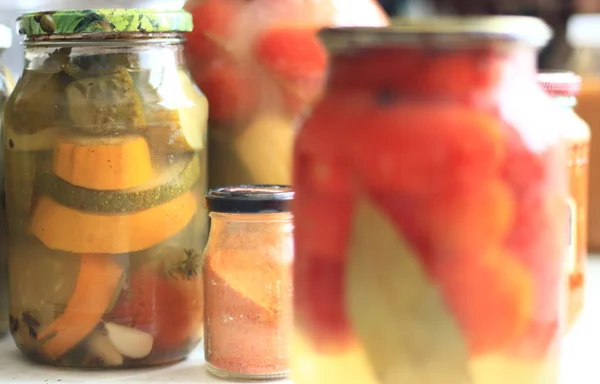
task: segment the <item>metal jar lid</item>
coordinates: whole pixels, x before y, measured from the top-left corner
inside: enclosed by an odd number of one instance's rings
[[[415,43],[438,43],[443,45],[458,41],[470,40],[477,41],[493,40],[518,42],[538,48],[545,46],[552,36],[552,30],[545,22],[538,18],[523,16],[482,16],[478,17],[438,17],[422,19],[416,19],[400,18],[394,19],[389,27],[382,28],[370,27],[335,27],[322,29],[319,33],[319,37],[330,50],[337,51],[359,46],[373,46]]]
[[[211,189],[206,196],[206,206],[209,211],[224,213],[246,213],[250,214],[261,213],[270,213],[289,212],[294,193],[290,186],[278,185],[238,185]]]
[[[547,93],[552,96],[567,96],[565,97],[575,96],[579,93],[581,86],[581,77],[572,72],[566,71],[546,71],[538,74],[538,82]]]
[[[29,36],[60,35],[103,33],[144,33],[189,32],[194,28],[191,14],[183,10],[126,9],[94,9],[90,10],[66,10],[28,13],[17,19],[18,33]]]

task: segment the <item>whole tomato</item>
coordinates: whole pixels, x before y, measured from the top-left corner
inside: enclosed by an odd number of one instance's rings
[[[203,312],[203,287],[201,275],[198,268],[191,266],[199,260],[199,255],[186,250],[186,259],[173,265],[169,265],[165,263],[154,263],[143,265],[133,270],[130,275],[127,288],[123,290],[109,317],[117,323],[135,328],[148,333],[154,337],[153,350],[157,352],[171,352],[181,348],[189,347],[188,343],[195,343],[200,339],[202,330]]]

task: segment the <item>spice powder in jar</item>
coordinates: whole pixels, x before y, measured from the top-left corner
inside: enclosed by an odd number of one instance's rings
[[[289,211],[293,193],[290,187],[269,185],[243,185],[210,190],[206,198],[206,204],[212,220],[210,233],[204,256],[203,271],[205,298],[205,353],[208,371],[216,376],[227,379],[276,379],[285,377],[289,374],[290,344],[292,316],[292,296],[291,271],[293,255],[292,217]]]
[[[547,92],[565,112],[565,119],[561,131],[567,146],[570,193],[567,202],[569,217],[569,230],[567,251],[565,261],[565,268],[568,274],[569,293],[568,308],[568,323],[569,327],[576,321],[583,307],[584,297],[585,263],[587,256],[588,206],[588,176],[591,133],[589,125],[573,111],[581,83],[581,78],[572,72],[557,72],[540,73],[538,78],[541,85]]]

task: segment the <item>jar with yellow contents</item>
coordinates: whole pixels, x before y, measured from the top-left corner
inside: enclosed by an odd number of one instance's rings
[[[538,76],[541,85],[556,102],[559,107],[564,110],[564,121],[561,125],[563,137],[566,141],[568,157],[567,156],[570,185],[570,195],[567,201],[569,216],[569,232],[565,266],[568,276],[569,295],[568,306],[568,326],[572,325],[577,319],[580,314],[584,304],[585,266],[587,255],[588,208],[588,180],[591,131],[587,123],[576,114],[573,109],[577,103],[576,97],[579,91],[581,83],[581,78],[572,72],[545,72]]]
[[[19,32],[25,35],[25,68],[16,89],[7,102],[4,121],[5,166],[9,241],[9,283],[11,332],[19,348],[32,360],[53,365],[92,368],[151,366],[181,360],[196,346],[202,337],[203,301],[200,261],[207,234],[207,214],[200,199],[206,191],[206,132],[208,103],[189,77],[183,54],[183,33],[192,30],[192,18],[187,12],[134,9],[98,9],[31,13],[18,19]]]

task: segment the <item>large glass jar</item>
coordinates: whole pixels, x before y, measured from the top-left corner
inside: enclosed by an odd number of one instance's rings
[[[293,194],[289,187],[270,185],[242,185],[213,189],[207,195],[206,204],[211,213],[211,230],[203,261],[203,275],[206,306],[205,311],[205,354],[207,370],[212,374],[225,379],[244,380],[263,380],[284,378],[289,374],[290,368],[292,325],[292,272],[293,250],[292,231],[293,227],[290,206]]]
[[[577,104],[574,109],[581,118],[589,124],[592,132],[589,165],[589,196],[600,196],[600,150],[594,149],[600,147],[600,134],[596,133],[600,126],[600,73],[600,14],[579,14],[570,18],[568,26],[568,35],[570,43],[573,48],[569,69],[578,74],[582,78],[581,89],[577,97]],[[600,252],[600,200],[592,198],[589,200],[588,215],[588,232],[587,236],[588,248],[590,252]]]
[[[20,32],[25,35],[25,70],[6,106],[4,140],[6,151],[7,214],[9,234],[10,323],[12,335],[23,353],[35,361],[63,366],[96,367],[150,366],[182,359],[201,341],[203,317],[201,257],[205,243],[208,217],[201,200],[206,191],[206,144],[207,100],[197,89],[188,74],[183,57],[183,33],[192,29],[191,15],[183,11],[108,9],[27,14],[18,20]]]
[[[572,325],[578,318],[584,306],[585,270],[587,255],[588,192],[588,179],[590,144],[591,135],[590,127],[572,110],[577,103],[576,97],[579,91],[581,83],[581,78],[571,72],[545,72],[538,76],[540,83],[547,93],[551,95],[558,105],[565,113],[561,131],[567,146],[567,161],[569,176],[570,195],[567,201],[569,216],[569,231],[565,269],[568,274],[569,297],[568,304],[568,326]]]
[[[296,325],[294,372],[297,384],[345,383],[370,384],[476,383],[481,384],[556,384],[565,287],[562,263],[566,241],[567,218],[564,203],[567,189],[564,147],[560,134],[559,111],[537,83],[536,48],[544,45],[551,31],[540,19],[515,17],[398,21],[392,28],[345,28],[324,30],[321,36],[330,50],[332,61],[327,91],[305,123],[296,141],[294,183],[295,256],[294,267],[294,289]]]
[[[222,0],[190,0],[186,7],[194,16],[195,29],[188,37],[186,48],[192,75],[210,101],[209,158],[209,186],[214,187],[241,184],[289,184],[291,180],[291,162],[296,118],[320,95],[326,68],[326,53],[314,33],[318,28],[329,25],[349,26],[354,25],[379,26],[387,25],[387,18],[375,0],[286,0],[268,1]]]
[[[5,216],[5,203],[4,180],[2,165],[3,163],[3,150],[0,146],[0,187],[0,225],[0,336],[5,334],[8,330],[8,295],[7,290],[8,286],[7,275],[7,232]],[[2,65],[0,60],[0,132],[2,132],[2,117],[5,103],[13,89],[12,77],[6,68]],[[12,29],[0,24],[0,56],[7,49],[12,46]]]

